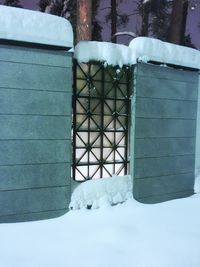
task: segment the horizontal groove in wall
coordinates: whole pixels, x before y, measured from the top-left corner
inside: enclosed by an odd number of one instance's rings
[[[35,63],[29,62],[31,63],[27,62],[15,61],[1,60],[0,58],[0,62],[10,63],[14,64],[29,65],[41,66],[46,67],[59,68],[63,69],[67,69],[71,67],[72,67],[72,65],[68,66],[68,65],[64,67],[65,66],[53,65]]]
[[[185,120],[190,121],[194,121],[197,119],[195,118],[186,118],[176,117],[178,118],[174,117],[169,118],[167,117],[148,117],[144,116],[146,117],[139,116],[134,117],[137,119],[137,118],[140,119],[145,119],[150,120],[148,119],[155,120],[153,119],[158,120],[156,119],[163,120],[182,120],[187,121]]]
[[[70,138],[60,139],[0,139],[0,143],[1,141],[5,142],[6,140],[6,142],[13,141],[67,141],[71,140],[71,136]]]
[[[137,140],[141,140],[145,139],[143,140],[148,139],[181,139],[192,138],[196,138],[196,136],[192,136],[182,137],[178,136],[180,137],[175,136],[173,137],[138,137],[134,138]]]
[[[1,115],[12,116],[31,116],[46,117],[71,117],[71,114],[63,114],[59,115],[53,114],[31,114],[23,113],[19,114],[15,113],[1,113],[0,111],[0,117]]]
[[[12,164],[4,165],[0,165],[0,167],[13,166],[28,166],[26,165],[30,166],[41,165],[45,165],[60,164],[71,164],[71,162],[53,162],[49,163],[48,161],[48,163],[42,162],[43,163],[38,163],[24,164]]]
[[[14,87],[10,87],[0,86],[0,89],[14,90],[31,91],[45,92],[60,93],[67,93],[65,94],[71,93],[72,90],[70,86],[70,90],[69,91],[63,90],[55,90],[57,91],[53,90],[49,90],[43,89],[45,90],[38,88],[36,89],[32,88],[28,89],[28,88],[15,87],[14,89]]]
[[[168,98],[154,97],[156,96],[152,97],[148,96],[150,97],[147,96],[137,96],[137,99],[149,99],[162,100],[160,101],[164,100],[162,101],[167,100],[171,101],[186,102],[192,102],[197,103],[197,100],[182,99]]]
[[[68,141],[72,139],[71,138],[67,139],[56,139],[58,138],[54,139],[56,138],[49,139],[51,138],[47,138],[41,139],[43,138],[38,138],[32,139],[34,138],[27,139],[29,138],[25,139],[24,138],[20,139],[19,138],[17,139],[0,139],[0,141],[52,141],[57,140],[57,141],[61,140],[60,141],[64,140]]]
[[[35,187],[19,188],[11,189],[1,190],[0,188],[0,192],[8,192],[23,191],[29,191],[33,190],[48,189],[46,190],[50,189],[63,188],[69,188],[70,186],[70,184],[67,184],[65,185],[48,186]]]
[[[32,212],[20,213],[3,215],[0,215],[0,218],[4,217],[7,218],[5,217],[19,216],[35,214],[40,214],[42,215],[44,213],[53,212],[57,212],[66,211],[67,213],[68,209],[59,209],[57,210],[46,210],[38,212]]]
[[[163,196],[172,196],[180,193],[181,194],[185,194],[187,193],[192,195],[193,193],[194,195],[194,192],[190,190],[186,191],[179,191],[163,194],[156,194],[143,197],[137,198],[137,200],[143,200],[149,198],[153,197],[152,198],[161,196],[165,197]]]
[[[196,136],[179,136],[181,137],[173,136],[154,136],[156,137],[148,136],[150,137],[147,136],[145,137],[140,137],[142,138],[138,137],[135,137],[135,140],[144,139],[144,140],[147,139],[166,139],[170,138],[171,139],[186,138],[196,138]]]
[[[149,73],[143,74],[141,74],[137,72],[136,75],[136,79],[139,79],[139,77],[143,77],[145,78],[150,77],[152,79],[161,80],[162,83],[162,80],[166,80],[178,82],[190,84],[194,84],[198,85],[198,82],[197,81],[193,81],[193,80],[188,81],[184,80],[186,81],[179,79],[175,79],[169,76],[170,77],[155,77],[155,72],[154,75],[149,75]]]
[[[148,120],[173,120],[178,121],[176,120],[181,121],[196,121],[196,119],[192,118],[194,119],[182,118],[170,118],[160,117],[162,118],[155,117],[157,118],[153,117],[155,118],[149,117],[137,117],[136,115],[136,119],[139,118],[137,119]]]
[[[19,62],[31,64],[51,65],[54,66],[64,66],[62,67],[71,66],[72,64],[72,53],[67,49],[70,49],[66,47],[61,49],[55,46],[41,45],[37,45],[28,43],[20,42],[13,42],[2,40],[1,39],[1,43],[0,47],[2,51],[2,53],[0,56],[0,60],[3,61]]]
[[[135,157],[135,159],[153,159],[156,158],[154,159],[161,158],[169,158],[176,157],[191,156],[195,156],[195,154],[193,154],[187,153],[189,154],[185,153],[187,154],[172,155],[166,155],[154,156],[150,157],[152,156],[140,157]]]
[[[166,177],[166,178],[170,176],[180,175],[189,174],[194,174],[194,171],[190,171],[186,172],[182,172],[176,173],[164,174],[157,176],[149,176],[138,178],[134,178],[134,180],[141,180],[152,179],[156,179],[162,177]]]

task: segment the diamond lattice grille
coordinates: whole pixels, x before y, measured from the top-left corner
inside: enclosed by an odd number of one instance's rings
[[[127,174],[128,166],[128,135],[130,95],[129,91],[130,83],[130,75],[131,71],[129,67],[117,68],[119,67],[104,66],[104,64],[93,62],[86,64],[79,64],[75,62],[74,89],[74,96],[73,135],[74,150],[73,153],[73,176],[75,180],[80,181],[90,179],[110,176],[114,174],[121,175]]]

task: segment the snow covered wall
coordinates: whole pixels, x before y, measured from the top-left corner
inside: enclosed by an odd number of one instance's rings
[[[73,33],[71,24],[65,19],[60,17],[40,12],[28,10],[26,9],[16,8],[0,5],[0,39],[16,41],[24,42],[41,44],[57,46],[62,47],[69,48],[73,47]]]
[[[12,222],[42,219],[59,216],[67,212],[71,193],[70,177],[71,173],[71,106],[72,84],[72,55],[66,51],[73,41],[71,26],[65,19],[37,12],[8,7],[0,6],[0,71],[1,75],[0,84],[0,199],[0,222]],[[43,44],[42,48],[36,48],[38,44]],[[54,50],[54,46],[63,48]],[[51,45],[51,51],[46,45]]]

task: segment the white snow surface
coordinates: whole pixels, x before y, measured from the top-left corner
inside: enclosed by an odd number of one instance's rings
[[[130,42],[129,47],[134,50],[137,56],[137,59],[141,57],[146,57],[148,62],[150,60],[154,61],[171,64],[188,67],[199,69],[200,69],[200,51],[199,51],[195,49],[182,46],[169,43],[161,41],[157,39],[145,37],[137,37]]]
[[[195,178],[194,191],[196,193],[200,194],[200,174],[198,174]]]
[[[136,58],[134,51],[133,51],[128,47],[124,45],[110,43],[108,42],[84,41],[80,41],[75,47],[74,56],[78,61],[79,62],[86,63],[90,61],[94,61],[105,62],[109,65],[117,66],[115,65],[117,65],[121,67],[124,65],[132,65]]]
[[[200,267],[200,212],[198,212],[200,205],[200,197],[191,197],[152,205],[146,205],[139,203],[132,199],[124,203],[111,207],[109,206],[94,210],[89,210],[85,209],[72,211],[59,218],[44,221],[10,224],[0,224],[0,234],[1,238],[0,247],[0,266],[5,267],[104,267]]]
[[[120,203],[132,198],[132,179],[130,175],[124,176],[116,176],[105,178],[90,180],[79,184],[76,188],[72,194],[71,201],[70,206],[69,204],[70,209],[76,209],[85,208],[89,207],[93,209],[98,208],[104,206]]]
[[[75,58],[80,62],[86,63],[90,61],[94,61],[105,62],[109,65],[118,65],[121,67],[124,65],[131,65],[135,64],[139,61],[145,61],[143,62],[154,61],[159,62],[200,69],[200,51],[190,48],[161,41],[157,39],[145,37],[137,37],[130,42],[129,47],[128,46],[116,44],[105,42],[84,41],[77,44],[75,48]]]
[[[20,8],[11,7],[0,5],[0,39],[19,41],[35,43],[43,44],[52,45],[63,47],[73,47],[73,34],[72,27],[69,21],[63,18],[56,16],[36,11],[33,11]]]

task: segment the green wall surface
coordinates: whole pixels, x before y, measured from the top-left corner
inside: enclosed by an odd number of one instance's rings
[[[145,203],[154,203],[176,198],[185,197],[193,194],[195,162],[196,123],[197,110],[198,76],[198,71],[189,71],[150,64],[138,63],[135,68],[133,90],[132,105],[131,158],[133,159],[132,168],[131,166],[134,179],[134,197],[138,200]]]
[[[70,179],[71,175],[71,106],[72,84],[72,61],[71,54],[64,51],[59,51],[0,45],[0,71],[1,75],[0,84],[0,190],[0,222],[11,222],[33,220],[55,217],[63,214],[67,211],[71,193]]]

